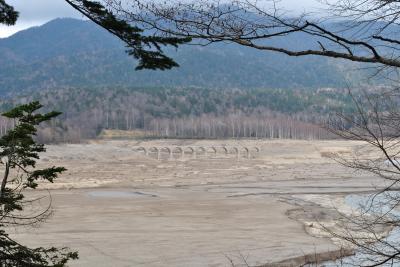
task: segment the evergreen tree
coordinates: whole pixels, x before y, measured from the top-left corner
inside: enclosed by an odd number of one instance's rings
[[[17,11],[14,10],[14,8],[6,3],[5,0],[0,0],[0,23],[7,25],[13,25],[16,23],[18,16],[19,15]]]
[[[180,45],[191,41],[191,38],[169,37],[146,35],[143,30],[137,26],[129,24],[127,21],[119,18],[112,12],[99,2],[87,0],[64,0],[74,8],[92,21],[105,29],[123,41],[128,47],[127,53],[135,58],[139,60],[136,70],[149,69],[155,70],[156,69],[164,70],[179,66],[173,59],[165,55],[162,49],[162,46],[170,46],[177,47]]]
[[[150,35],[146,35],[143,30],[137,26],[129,24],[126,20],[118,18],[115,14],[98,1],[86,0],[65,0],[68,4],[89,19],[109,32],[117,37],[125,43],[127,47],[127,53],[139,61],[136,70],[148,69],[157,70],[155,69],[164,70],[179,66],[173,59],[165,55],[162,46],[170,46],[177,47],[182,44],[190,42],[192,38],[186,37],[167,37]],[[14,25],[18,18],[18,12],[11,6],[6,3],[5,0],[0,0],[0,23],[8,25]]]
[[[38,125],[51,119],[59,115],[59,112],[52,112],[44,114],[36,114],[35,112],[43,106],[38,102],[33,102],[28,104],[18,106],[3,114],[3,116],[14,121],[15,127],[0,138],[0,154],[1,162],[4,166],[4,173],[0,188],[0,267],[16,266],[21,267],[43,267],[47,266],[60,267],[65,266],[69,260],[78,258],[77,252],[72,252],[67,248],[45,248],[41,247],[35,248],[30,248],[19,243],[12,239],[4,228],[10,225],[31,225],[43,221],[50,213],[50,207],[38,214],[24,216],[23,213],[25,207],[28,203],[32,204],[36,200],[26,200],[22,190],[29,188],[33,189],[37,187],[39,180],[45,180],[51,182],[61,173],[67,169],[60,167],[54,167],[42,169],[35,169],[36,161],[39,157],[39,152],[45,152],[45,148],[43,144],[38,144],[33,138],[36,134]],[[4,0],[0,0],[0,23],[7,25],[14,25],[18,19],[19,13],[11,6],[7,4]]]
[[[46,151],[43,144],[38,144],[33,138],[36,134],[38,126],[42,123],[50,120],[60,114],[59,112],[52,112],[44,114],[37,113],[35,112],[43,106],[38,102],[30,102],[32,103],[18,106],[3,114],[3,116],[14,121],[15,126],[0,138],[0,152],[1,164],[4,165],[4,173],[1,184],[0,191],[0,266],[55,266],[59,267],[64,266],[71,259],[77,259],[79,255],[75,252],[71,252],[66,248],[45,248],[41,247],[32,249],[20,244],[12,239],[5,231],[5,227],[9,226],[28,225],[32,225],[41,222],[49,216],[51,212],[50,205],[47,209],[36,214],[29,211],[27,216],[23,215],[28,202],[32,206],[37,200],[27,200],[23,193],[26,188],[34,189],[37,187],[40,180],[51,182],[61,173],[67,169],[60,167],[53,167],[42,169],[36,169],[36,160],[39,159],[39,153]]]
[[[15,121],[15,127],[6,134],[0,138],[0,157],[5,168],[0,190],[0,266],[55,266],[59,267],[64,266],[71,259],[77,259],[79,255],[75,252],[71,252],[66,248],[39,248],[31,249],[11,239],[4,229],[9,224],[33,224],[41,221],[49,215],[49,209],[37,215],[26,217],[21,216],[27,202],[22,191],[27,188],[36,189],[39,179],[51,182],[66,169],[62,167],[54,167],[36,170],[35,166],[40,152],[45,152],[44,144],[39,144],[32,138],[36,135],[38,125],[59,115],[61,113],[53,112],[42,114],[34,113],[43,106],[38,101],[18,106],[2,115]],[[161,37],[144,35],[143,30],[120,19],[98,2],[86,0],[65,0],[69,4],[91,20],[119,38],[127,44],[127,53],[140,61],[136,69],[157,69],[164,70],[179,66],[174,60],[164,54],[161,46],[171,45],[175,47],[190,41],[190,38]],[[14,25],[18,18],[19,14],[12,6],[7,4],[4,0],[0,0],[0,24]],[[12,173],[16,176],[11,178]],[[15,187],[10,187],[11,183]]]

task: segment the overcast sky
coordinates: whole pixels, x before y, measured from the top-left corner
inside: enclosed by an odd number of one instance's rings
[[[65,17],[83,18],[80,14],[71,7],[63,0],[36,0],[32,1],[12,0],[6,0],[7,3],[13,5],[16,10],[20,12],[20,16],[17,25],[10,27],[0,26],[0,37],[6,37],[16,32],[33,26],[37,26],[56,18]],[[316,6],[316,0],[282,0],[280,5],[288,9],[302,11]]]

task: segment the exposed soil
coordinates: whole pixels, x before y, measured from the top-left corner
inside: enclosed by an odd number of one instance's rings
[[[333,153],[348,155],[360,147],[360,143],[347,141],[225,140],[153,140],[149,141],[93,141],[87,144],[49,146],[39,165],[44,166],[62,165],[69,170],[53,184],[47,184],[43,186],[51,190],[55,212],[43,227],[16,229],[15,237],[31,245],[50,245],[67,246],[80,251],[80,260],[70,266],[230,266],[232,262],[238,266],[246,262],[251,266],[296,266],[298,260],[306,255],[322,255],[320,260],[330,253],[338,253],[340,246],[327,235],[323,234],[315,222],[324,221],[334,227],[338,209],[342,212],[351,212],[343,200],[345,194],[375,190],[380,181],[364,173],[355,173],[341,166],[329,158]],[[138,147],[193,147],[199,152],[196,156],[188,150],[183,157],[177,149],[170,158],[167,148],[163,149],[158,160],[155,152],[144,153]],[[28,193],[33,196],[48,194],[45,190]],[[234,146],[240,149],[239,160],[235,153]],[[244,147],[250,148],[250,155],[248,159]],[[226,155],[221,146],[226,146],[229,151]],[[217,147],[217,154],[212,150],[212,146]],[[204,147],[206,151],[200,151],[199,147]],[[282,265],[264,265],[273,263]],[[261,148],[257,153],[255,147]]]

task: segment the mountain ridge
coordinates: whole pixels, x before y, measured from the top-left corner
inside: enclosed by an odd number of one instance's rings
[[[92,22],[68,18],[59,18],[40,26],[24,30],[6,38],[0,39],[0,55],[4,61],[0,68],[0,95],[13,95],[26,91],[39,91],[44,89],[66,87],[127,86],[190,86],[224,88],[297,88],[342,87],[349,81],[357,83],[361,78],[360,74],[349,72],[348,66],[356,66],[350,63],[327,58],[313,57],[290,58],[284,55],[273,53],[268,53],[234,45],[220,44],[205,47],[195,46],[183,46],[176,49],[166,49],[167,54],[173,57],[182,67],[166,71],[134,71],[136,61],[125,53],[125,48],[122,42]],[[285,40],[285,44],[294,44],[301,41],[294,38]]]

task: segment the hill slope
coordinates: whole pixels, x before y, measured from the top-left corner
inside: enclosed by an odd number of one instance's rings
[[[205,47],[191,46],[180,47],[177,51],[169,50],[169,55],[174,57],[181,67],[170,71],[134,71],[135,61],[130,57],[126,55],[123,44],[112,35],[90,22],[73,19],[56,19],[42,26],[31,28],[4,39],[0,39],[0,57],[4,60],[0,66],[0,95],[15,94],[21,91],[64,87],[119,86],[190,86],[227,88],[234,87],[241,88],[256,87],[279,88],[340,87],[344,85],[344,80],[358,81],[359,77],[355,75],[350,75],[342,61],[315,57],[291,58],[283,55],[258,51],[248,48],[222,44]],[[300,37],[293,37],[285,40],[284,45],[301,43]]]

